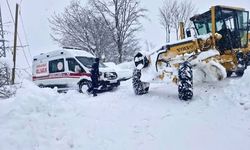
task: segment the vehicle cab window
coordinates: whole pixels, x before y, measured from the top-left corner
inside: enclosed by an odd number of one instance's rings
[[[67,58],[66,61],[67,59],[69,71],[80,73],[81,72],[85,72],[85,71],[77,61],[73,58]]]
[[[245,47],[243,48],[247,47],[248,43],[248,34],[247,36],[249,29],[248,31],[248,27],[249,19],[248,21],[249,15],[249,13],[244,11],[240,12],[237,12],[237,19],[239,26],[240,37],[240,41],[241,47]]]
[[[58,59],[50,61],[49,62],[49,73],[51,73],[64,72],[65,69],[64,64],[64,59],[62,58],[63,59]]]

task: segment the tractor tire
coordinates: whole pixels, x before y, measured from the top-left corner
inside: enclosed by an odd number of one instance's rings
[[[238,64],[238,68],[235,72],[236,76],[241,77],[243,76],[244,72],[247,67],[247,61],[248,60],[244,59],[244,54],[242,52],[238,52],[237,54]]]
[[[250,66],[250,53],[249,51],[246,55],[246,66]]]
[[[235,71],[236,76],[238,77],[242,77],[244,74],[245,69],[244,71],[244,69],[240,69],[240,70]]]
[[[134,91],[136,95],[142,95],[148,93],[149,89],[149,85],[151,85],[147,82],[142,82],[140,79],[141,75],[141,71],[137,69],[135,69],[133,73],[132,83]]]
[[[233,72],[231,71],[227,71],[227,77],[231,77]]]
[[[178,79],[179,77],[178,84],[178,91],[179,99],[181,100],[188,101],[186,100],[191,100],[193,96],[193,78],[192,67],[190,63],[188,62],[184,62],[184,63],[180,65],[178,73]]]

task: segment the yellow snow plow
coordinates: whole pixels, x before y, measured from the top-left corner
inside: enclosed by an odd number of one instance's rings
[[[237,76],[242,76],[246,67],[249,63],[248,62],[250,55],[250,47],[249,42],[250,38],[249,29],[249,12],[242,8],[225,6],[213,6],[210,10],[202,14],[194,16],[190,20],[194,22],[196,32],[200,35],[211,33],[212,35],[211,37],[212,43],[211,47],[215,48],[220,52],[220,56],[217,58],[224,67],[226,68],[227,74],[229,77],[234,71]],[[220,38],[219,40],[216,38],[219,33]]]
[[[249,28],[249,12],[241,8],[222,6],[213,6],[210,10],[202,14],[193,16],[190,20],[194,23],[194,27],[186,30],[186,39],[184,32],[181,35],[182,39],[174,43],[167,43],[156,50],[151,52],[140,52],[135,55],[134,60],[136,69],[134,70],[133,79],[133,86],[135,94],[139,95],[147,93],[149,89],[149,82],[175,81],[178,85],[179,98],[182,100],[188,100],[192,98],[193,94],[193,69],[198,69],[205,74],[203,75],[212,79],[221,80],[235,72],[236,76],[242,76],[246,67],[249,63],[250,53],[249,39],[250,39],[248,32]],[[195,31],[194,37],[191,37],[191,29]],[[185,30],[182,27],[181,31]]]

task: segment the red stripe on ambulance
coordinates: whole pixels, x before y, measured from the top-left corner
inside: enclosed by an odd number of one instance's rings
[[[40,80],[54,79],[65,78],[79,78],[83,76],[91,77],[90,76],[92,75],[89,73],[55,73],[57,74],[52,74],[45,76],[41,76],[39,77],[33,76],[33,81]]]

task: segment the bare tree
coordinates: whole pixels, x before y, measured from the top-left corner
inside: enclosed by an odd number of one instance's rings
[[[65,8],[65,11],[61,14],[54,14],[49,20],[51,24],[51,28],[53,32],[52,38],[56,41],[62,46],[71,46],[78,47],[86,51],[90,52],[94,54],[98,57],[100,57],[105,54],[107,60],[111,61],[115,61],[114,56],[119,54],[109,51],[114,51],[115,47],[115,43],[113,42],[112,35],[112,30],[110,30],[106,24],[107,20],[105,20],[99,16],[95,16],[92,10],[81,6],[79,0],[76,0],[71,2],[69,6]]]
[[[180,1],[176,0],[166,0],[163,2],[163,6],[160,9],[160,22],[161,24],[164,28],[167,33],[166,32],[166,36],[167,42],[169,42],[170,36],[170,31],[172,27],[174,29],[176,34],[176,38],[179,39],[179,23],[183,21],[186,27],[190,27],[191,25],[189,18],[196,13],[196,8],[194,3],[190,0],[184,0]]]
[[[141,29],[141,25],[139,21],[140,17],[144,17],[144,13],[146,10],[142,8],[140,8],[139,1],[137,0],[91,0],[91,3],[94,8],[97,12],[99,14],[101,14],[102,18],[105,20],[106,24],[109,28],[110,31],[114,31],[112,37],[116,45],[117,50],[119,55],[119,57],[118,61],[121,62],[125,59],[124,55],[128,53],[134,52],[138,46],[137,41],[135,38],[134,34]]]
[[[153,43],[146,40],[145,43],[146,47],[146,51],[148,51],[148,52],[152,50],[155,46]]]
[[[194,15],[195,12],[196,14],[196,9],[194,3],[190,0],[184,0],[180,2],[179,2],[177,11],[175,11],[173,17],[174,15],[174,19],[175,18],[173,22],[174,24],[174,28],[176,32],[176,38],[179,39],[179,22],[184,22],[185,27],[190,27],[191,25],[191,23],[189,19]]]
[[[173,25],[173,21],[172,23],[173,19],[174,21],[173,14],[176,10],[177,11],[178,8],[177,3],[178,3],[177,0],[165,0],[163,3],[162,7],[159,9],[160,13],[160,23],[163,27],[166,33],[166,42],[170,42],[170,35],[171,29]]]

